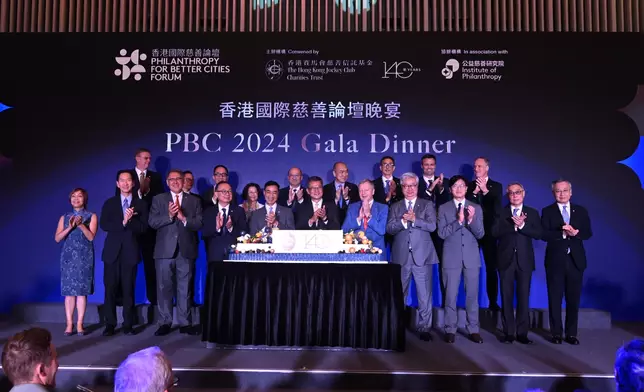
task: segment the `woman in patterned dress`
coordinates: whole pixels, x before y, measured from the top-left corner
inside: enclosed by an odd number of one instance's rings
[[[248,221],[252,212],[258,209],[263,208],[263,204],[259,203],[260,187],[257,183],[248,183],[244,188],[242,194],[242,198],[244,201],[240,205],[244,210]]]
[[[87,296],[94,293],[94,250],[93,243],[97,230],[97,215],[86,210],[88,197],[87,191],[81,188],[75,188],[69,196],[73,210],[60,217],[55,237],[56,242],[63,243],[60,260],[61,274],[61,293],[65,298],[66,325],[65,336],[73,335],[73,311],[77,306],[77,331],[78,335],[84,335],[83,321],[85,314],[87,302]]]

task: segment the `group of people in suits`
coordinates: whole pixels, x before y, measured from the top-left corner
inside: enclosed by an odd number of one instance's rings
[[[333,167],[334,180],[326,185],[321,177],[311,176],[304,187],[302,171],[295,166],[288,171],[289,186],[281,188],[276,181],[267,181],[263,187],[253,183],[245,186],[240,205],[236,192],[228,181],[228,169],[222,165],[215,166],[213,173],[214,186],[201,195],[192,192],[194,177],[190,171],[170,170],[165,180],[167,191],[159,174],[149,170],[151,155],[147,148],[136,151],[136,169],[118,171],[116,181],[116,195],[103,204],[98,226],[107,233],[103,251],[105,290],[105,336],[116,333],[116,305],[123,305],[123,333],[134,334],[134,286],[137,264],[142,258],[145,266],[147,297],[159,309],[158,337],[170,333],[173,322],[173,303],[175,299],[180,333],[197,334],[190,317],[194,286],[194,272],[201,232],[209,262],[222,262],[242,232],[255,233],[268,228],[308,230],[363,230],[374,246],[382,249],[391,246],[391,262],[400,264],[402,285],[406,298],[413,278],[416,285],[418,305],[415,329],[423,341],[431,341],[433,264],[439,263],[445,313],[445,341],[455,342],[457,323],[456,300],[462,278],[466,293],[467,331],[471,340],[480,344],[478,292],[482,250],[487,272],[487,292],[491,308],[502,312],[504,342],[533,343],[528,337],[530,282],[535,263],[532,240],[547,241],[546,261],[550,322],[553,343],[578,344],[577,322],[583,277],[586,261],[583,242],[592,236],[589,215],[583,207],[569,203],[573,188],[568,180],[555,181],[552,186],[555,202],[540,212],[524,204],[525,190],[520,183],[512,183],[504,190],[501,184],[489,178],[489,161],[481,156],[474,161],[475,180],[471,181],[459,175],[448,178],[436,172],[436,156],[428,154],[421,157],[422,177],[410,172],[394,178],[395,160],[389,155],[380,160],[381,177],[354,184],[349,182],[349,169],[344,162],[336,162]],[[66,227],[85,223],[84,237],[90,242],[96,232],[95,215],[86,213],[82,218],[61,217],[56,240],[63,241],[73,230]],[[566,326],[562,327],[561,304],[566,297]],[[497,305],[499,278],[501,282],[501,306]],[[510,203],[502,207],[504,192]],[[517,302],[516,317],[514,310],[515,285]],[[261,193],[266,203],[258,203]]]

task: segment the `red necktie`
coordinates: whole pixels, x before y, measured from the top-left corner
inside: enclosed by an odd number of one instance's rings
[[[181,207],[179,199],[179,195],[177,195],[179,194],[175,195],[175,203],[179,208],[180,209]]]

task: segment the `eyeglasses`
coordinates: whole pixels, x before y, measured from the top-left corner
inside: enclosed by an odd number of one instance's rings
[[[456,184],[451,187],[453,188],[459,189],[462,188],[466,188],[466,185],[462,184]]]
[[[396,166],[392,163],[382,163],[384,164],[380,164],[384,167],[392,167]]]
[[[417,184],[409,185],[407,185],[403,184],[402,187],[404,189],[416,188],[417,186]]]
[[[319,190],[324,189],[320,186],[309,186],[308,189],[311,190]]]
[[[232,191],[226,190],[219,190],[216,192],[220,193],[225,194],[232,194]]]
[[[517,196],[523,194],[523,190],[518,190],[520,191],[508,191],[508,195],[513,196]]]
[[[174,177],[172,178],[168,178],[168,181],[171,182],[178,182],[184,179],[181,177]]]
[[[214,175],[216,177],[227,177],[228,175],[228,173],[222,172],[215,172]]]

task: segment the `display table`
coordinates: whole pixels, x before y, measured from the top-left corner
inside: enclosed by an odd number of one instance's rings
[[[382,261],[382,255],[344,254],[230,254],[231,260],[209,265],[203,324],[203,341],[219,345],[236,346],[340,347],[405,351],[405,333],[403,320],[404,304],[400,275],[400,266]]]

